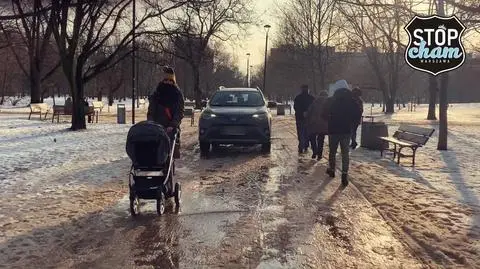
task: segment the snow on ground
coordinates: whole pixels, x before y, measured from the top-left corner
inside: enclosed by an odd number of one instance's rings
[[[93,202],[103,204],[100,201],[111,202],[118,198],[115,192],[108,196],[93,199],[88,197],[88,191],[97,188],[102,188],[107,184],[124,179],[128,172],[128,161],[125,152],[125,144],[128,125],[115,125],[111,124],[91,125],[87,131],[75,132],[66,131],[70,124],[52,124],[47,121],[25,120],[25,115],[15,116],[0,115],[0,158],[2,162],[0,169],[0,186],[2,193],[0,200],[0,213],[9,215],[0,217],[0,228],[16,228],[5,230],[10,236],[17,233],[23,232],[48,222],[52,219],[56,222],[66,220],[77,211],[99,209]],[[39,205],[45,205],[44,212],[34,212],[39,209]],[[4,234],[0,234],[0,238],[5,238]]]
[[[170,253],[169,255],[189,255],[200,258],[213,257],[212,264],[245,262],[245,255],[251,252],[255,261],[261,258],[260,268],[287,266],[285,260],[296,262],[304,267],[319,268],[326,264],[344,267],[368,267],[373,264],[383,264],[389,268],[408,268],[421,267],[415,257],[419,257],[429,267],[480,268],[480,167],[478,160],[480,145],[480,104],[453,104],[449,111],[449,151],[437,151],[438,123],[424,120],[427,106],[418,106],[416,112],[409,112],[404,109],[392,116],[382,115],[377,106],[371,113],[388,124],[391,135],[402,122],[435,128],[436,132],[424,148],[418,150],[416,168],[409,167],[409,159],[405,158],[400,166],[388,158],[381,158],[379,152],[360,149],[352,152],[351,178],[353,185],[343,192],[338,190],[338,179],[329,182],[323,172],[326,162],[315,163],[306,156],[297,158],[293,116],[275,118],[273,152],[271,157],[244,154],[220,156],[211,160],[199,160],[192,141],[185,149],[189,154],[182,161],[184,167],[179,166],[180,174],[196,173],[189,184],[193,193],[202,196],[211,188],[218,199],[243,201],[249,211],[258,205],[259,211],[229,218],[225,222],[227,234],[221,244],[224,249],[202,245],[203,238],[195,238],[196,231],[193,224],[211,222],[210,217],[197,214],[196,209],[189,208],[205,198],[195,200],[192,194],[185,198],[191,221],[180,218],[180,224],[174,223],[168,236],[184,238],[170,250],[183,249],[187,254]],[[83,253],[85,258],[100,255],[99,263],[109,267],[108,261],[112,260],[111,249],[123,249],[124,245],[114,244],[100,248],[100,254],[89,254],[91,246],[88,241],[78,241],[84,226],[93,231],[88,237],[100,246],[111,243],[108,228],[107,235],[95,234],[96,228],[88,226],[89,219],[76,223],[76,219],[87,215],[97,218],[94,212],[102,212],[102,221],[113,217],[104,213],[120,201],[127,192],[125,184],[130,163],[125,153],[125,141],[129,126],[105,123],[89,125],[87,131],[75,132],[66,131],[70,124],[52,124],[48,121],[26,120],[25,114],[0,114],[0,189],[0,245],[14,254],[7,259],[25,259],[25,264],[32,260],[46,262],[41,247],[68,245],[64,256],[74,260],[78,252]],[[158,248],[159,240],[144,241],[149,238],[162,238],[166,236],[156,232],[173,219],[168,218],[162,222],[153,224],[155,230],[137,238],[116,234],[116,242],[141,240],[147,248]],[[183,135],[194,141],[196,131],[195,127],[184,129]],[[75,223],[75,234],[66,237],[58,234],[71,231],[61,225],[70,226]],[[125,229],[130,229],[131,224],[123,219],[119,223]],[[263,177],[248,179],[249,173],[259,173]],[[176,231],[194,231],[188,238]],[[77,240],[73,245],[62,243],[62,239]],[[251,190],[250,185],[259,186],[260,193]],[[222,233],[206,229],[205,234]],[[261,232],[259,238],[255,231],[257,224]],[[128,232],[133,233],[144,232],[140,228]],[[121,200],[123,212],[127,206]],[[254,219],[253,228],[247,225]],[[261,256],[256,257],[259,248]]]
[[[423,255],[424,260],[432,260],[436,263],[445,266],[480,267],[478,257],[480,251],[480,167],[478,160],[480,145],[480,107],[476,104],[454,105],[448,109],[450,119],[448,139],[449,151],[438,151],[436,148],[438,140],[438,122],[424,120],[426,116],[426,107],[421,107],[415,112],[401,111],[391,116],[381,116],[377,119],[387,122],[391,136],[402,122],[437,129],[425,146],[417,151],[416,166],[411,168],[411,158],[403,158],[400,166],[391,160],[391,156],[381,158],[379,152],[359,149],[352,153],[353,162],[352,175],[355,184],[377,208],[385,219],[402,234],[411,247]]]
[[[12,105],[11,102],[6,102],[6,104],[0,106],[0,112],[23,113],[30,112],[30,108],[28,106],[30,103],[30,97],[24,97],[16,105]],[[108,98],[104,97],[103,102],[105,106],[104,111],[110,110],[112,113],[116,113],[117,105],[120,104],[124,104],[127,111],[131,111],[132,106],[132,102],[131,98],[127,98],[125,101],[115,100],[113,104],[109,109],[107,106],[107,102]],[[58,98],[55,98],[55,105],[65,105],[66,96]],[[44,99],[44,103],[45,103],[52,107],[54,104],[53,98],[49,97]],[[87,100],[90,102],[98,100],[96,98]],[[148,105],[148,99],[147,102]]]

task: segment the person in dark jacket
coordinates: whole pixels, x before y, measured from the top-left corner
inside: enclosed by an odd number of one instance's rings
[[[179,151],[180,125],[184,115],[184,97],[176,82],[175,74],[173,68],[169,67],[164,67],[163,72],[164,78],[158,85],[155,92],[149,97],[149,105],[147,115],[147,119],[155,122],[165,127],[168,134],[172,134],[174,130],[178,130],[178,136],[176,150],[174,155],[177,159],[179,156]]]
[[[313,102],[308,110],[306,119],[307,137],[309,137],[312,148],[312,159],[317,158],[319,161],[323,155],[324,139],[328,132],[328,123],[325,119],[322,114],[325,109],[325,107],[328,95],[327,91],[321,91],[318,96]]]
[[[328,112],[326,114],[328,118],[329,144],[329,167],[326,172],[331,177],[335,177],[336,155],[338,147],[340,144],[342,159],[342,184],[345,188],[348,184],[349,154],[349,147],[353,126],[360,113],[358,106],[354,100],[348,85],[345,80],[345,85],[341,88],[335,91],[334,95],[328,102]]]
[[[298,149],[298,153],[303,153],[307,150],[309,141],[306,131],[306,115],[308,110],[310,106],[313,102],[315,98],[311,94],[310,96],[308,85],[301,85],[301,93],[295,97],[294,102],[294,106],[296,123],[298,142],[299,142]]]
[[[357,118],[355,119],[352,131],[351,140],[351,148],[354,149],[358,146],[358,144],[356,140],[358,127],[361,123],[362,116],[363,112],[363,101],[361,97],[362,93],[360,89],[356,86],[352,91],[353,98],[358,107],[360,112]]]

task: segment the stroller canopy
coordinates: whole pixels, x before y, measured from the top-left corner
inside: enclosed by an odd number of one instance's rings
[[[126,146],[126,150],[129,157],[132,160],[134,167],[160,167],[166,164],[170,151],[171,146],[170,143],[170,139],[163,126],[160,125],[152,121],[142,121],[131,127],[128,133]]]

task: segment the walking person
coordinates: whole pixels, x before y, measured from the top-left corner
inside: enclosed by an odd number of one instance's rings
[[[294,106],[296,123],[298,142],[299,142],[298,147],[298,153],[304,153],[308,148],[308,138],[306,132],[306,113],[309,107],[313,103],[314,97],[310,95],[308,85],[301,85],[301,93],[296,96],[294,100]]]
[[[163,79],[158,85],[155,92],[149,98],[149,104],[147,116],[147,119],[154,121],[164,127],[169,135],[171,136],[176,129],[177,131],[177,146],[175,147],[174,158],[180,158],[180,125],[184,115],[184,97],[176,82],[175,74],[173,68],[169,67],[164,67],[163,72]]]
[[[325,137],[328,133],[328,123],[323,114],[326,109],[325,108],[328,97],[327,91],[321,91],[318,96],[313,102],[307,112],[306,125],[307,123],[307,135],[309,138],[313,153],[311,158],[319,160],[322,158],[323,154],[324,141]]]
[[[355,150],[358,145],[357,141],[357,133],[358,127],[361,123],[361,121],[363,113],[363,102],[362,97],[361,99],[362,94],[361,90],[357,87],[355,87],[352,91],[353,99],[358,107],[359,111],[358,117],[355,119],[354,124],[352,129],[351,142],[351,148]]]
[[[342,169],[342,184],[345,188],[348,184],[349,154],[349,147],[353,126],[360,113],[358,106],[354,100],[352,93],[348,84],[345,80],[337,82],[337,87],[333,96],[329,101],[327,116],[328,118],[329,144],[329,166],[326,172],[331,178],[335,177],[336,156],[339,145],[341,149]]]

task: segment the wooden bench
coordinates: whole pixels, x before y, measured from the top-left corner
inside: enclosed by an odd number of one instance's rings
[[[44,119],[46,119],[47,115],[51,108],[48,104],[44,103],[33,103],[35,104],[30,104],[30,109],[29,120],[31,119],[31,115],[34,114],[39,114],[40,116],[40,121],[42,118],[42,113],[45,113]]]
[[[53,108],[52,124],[54,121],[56,115],[57,117],[57,124],[59,121],[59,116],[62,115],[72,115],[72,107],[68,107],[61,105],[55,105]],[[89,108],[88,110],[85,114],[85,116],[94,116],[96,119],[96,123],[98,123],[98,118],[99,112],[95,110],[95,108],[96,107],[92,106],[87,107]],[[93,119],[92,122],[90,123],[93,123]]]
[[[193,108],[185,108],[184,112],[184,116],[186,117],[190,117],[191,121],[191,126],[194,126],[195,120],[195,112]]]
[[[92,104],[95,111],[97,111],[102,112],[104,105],[105,104],[101,101],[92,101]]]
[[[385,141],[394,145],[394,149],[384,149],[393,152],[393,159],[398,156],[397,164],[400,164],[400,157],[412,157],[412,166],[415,166],[415,156],[417,149],[425,145],[429,139],[434,133],[435,129],[406,125],[401,125],[398,130],[394,133],[393,137],[380,137],[380,139]],[[412,154],[408,155],[401,152],[403,148],[409,148],[412,150]],[[381,150],[381,156],[383,156],[383,150]]]
[[[190,107],[195,108],[195,102],[193,101],[185,101],[184,106],[185,107]]]

